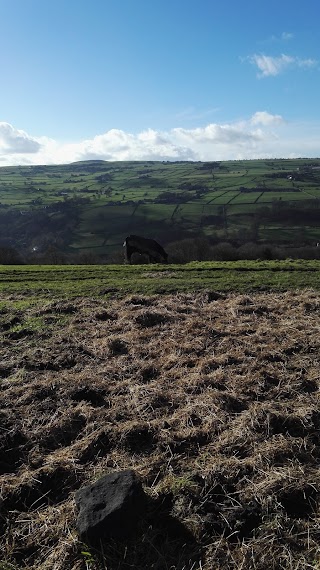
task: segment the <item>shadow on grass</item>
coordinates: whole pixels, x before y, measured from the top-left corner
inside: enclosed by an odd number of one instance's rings
[[[103,541],[91,551],[93,557],[100,568],[108,568],[108,570],[131,569],[142,570],[197,570],[201,557],[201,548],[190,531],[178,520],[170,515],[171,505],[170,496],[160,499],[148,501],[146,516],[129,539]]]

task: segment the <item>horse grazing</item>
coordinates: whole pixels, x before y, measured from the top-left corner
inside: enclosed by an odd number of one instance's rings
[[[165,251],[160,244],[158,244],[155,240],[142,237],[134,235],[129,235],[125,240],[123,244],[125,251],[125,256],[127,261],[131,264],[131,256],[135,253],[148,256],[149,263],[168,263],[168,255]]]

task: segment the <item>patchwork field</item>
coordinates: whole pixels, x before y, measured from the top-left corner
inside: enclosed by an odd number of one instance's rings
[[[150,235],[165,245],[191,237],[210,237],[216,240],[259,241],[268,239],[273,244],[311,244],[319,241],[320,159],[282,160],[265,160],[214,162],[120,162],[90,161],[58,166],[0,167],[0,244],[8,244],[27,254],[34,251],[44,253],[52,244],[66,254],[91,253],[111,257],[117,254],[125,237],[131,233]],[[303,240],[296,230],[296,224],[303,230]],[[247,232],[242,231],[244,222]]]
[[[56,570],[149,569],[193,570],[232,569],[320,569],[319,524],[319,484],[320,414],[319,410],[320,294],[315,288],[295,290],[226,290],[205,286],[203,290],[145,295],[141,292],[98,290],[84,293],[87,273],[83,274],[83,288],[60,290],[53,278],[37,291],[24,276],[17,287],[12,268],[2,282],[0,311],[1,445],[0,570]],[[97,549],[80,542],[76,528],[75,490],[105,474],[129,468],[136,471],[150,500],[147,512],[129,541],[106,541]]]

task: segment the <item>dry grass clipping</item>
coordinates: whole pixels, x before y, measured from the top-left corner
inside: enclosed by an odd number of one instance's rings
[[[214,568],[291,569],[320,568],[319,539],[319,469],[320,429],[319,393],[320,297],[315,291],[226,296],[195,294],[129,298],[111,301],[80,299],[73,303],[61,301],[49,304],[40,311],[30,307],[19,319],[41,315],[49,326],[13,341],[6,323],[1,344],[1,435],[1,570],[23,567],[40,570],[62,570],[134,568],[209,570]],[[150,499],[150,511],[131,543],[104,543],[98,553],[79,543],[75,527],[74,490],[105,473],[131,467],[139,473]],[[53,324],[63,314],[65,323]]]

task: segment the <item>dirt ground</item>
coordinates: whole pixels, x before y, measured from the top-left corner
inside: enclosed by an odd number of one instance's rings
[[[0,344],[1,409],[0,413],[1,553],[0,570],[23,568],[42,570],[119,569],[195,570],[232,569],[320,569],[319,481],[320,427],[319,391],[320,369],[320,294],[311,290],[302,292],[260,293],[250,295],[205,293],[147,297],[135,296],[115,300],[80,298],[75,301],[56,300],[23,307],[22,296],[13,311],[13,297],[0,314],[2,334]],[[136,470],[151,501],[145,516],[129,541],[107,541],[96,550],[78,540],[74,491],[105,474],[129,468]]]

